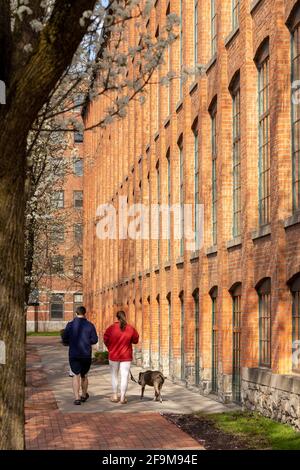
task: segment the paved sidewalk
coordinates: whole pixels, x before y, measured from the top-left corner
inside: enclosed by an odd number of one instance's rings
[[[162,417],[160,412],[189,412],[204,409],[211,412],[229,410],[224,405],[200,396],[168,381],[163,388],[165,401],[161,404],[153,401],[153,388],[146,389],[146,399],[142,402],[139,397],[140,387],[136,384],[130,383],[128,393],[129,405],[112,404],[109,400],[110,392],[110,380],[108,366],[93,366],[90,375],[90,400],[80,407],[74,407],[71,389],[71,380],[68,376],[67,348],[63,347],[56,337],[29,337],[27,348],[26,427],[26,449],[91,449],[95,450],[130,449],[202,449],[199,443]],[[132,371],[137,375],[137,370]]]

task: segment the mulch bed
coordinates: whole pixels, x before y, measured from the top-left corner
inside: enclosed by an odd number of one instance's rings
[[[207,450],[245,450],[250,448],[247,444],[246,440],[233,436],[222,431],[217,428],[212,421],[200,416],[190,415],[168,414],[164,414],[163,416],[182,430],[198,441]]]

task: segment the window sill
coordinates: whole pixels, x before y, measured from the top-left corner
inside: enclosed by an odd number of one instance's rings
[[[228,250],[235,247],[240,247],[242,245],[242,241],[241,236],[238,236],[227,242],[227,250]]]
[[[193,261],[195,261],[199,259],[199,255],[200,251],[198,250],[197,250],[191,254],[190,259],[191,263]]]
[[[158,274],[160,271],[160,267],[161,266],[158,265],[154,266],[154,270],[153,268],[154,273]]]
[[[217,58],[217,53],[215,53],[206,66],[206,75],[209,72],[212,67],[216,64]]]
[[[263,226],[258,228],[258,229],[253,231],[251,237],[253,241],[259,239],[266,237],[271,235],[271,225],[269,224],[267,224]]]
[[[295,225],[299,224],[300,222],[300,211],[297,211],[290,217],[285,220],[284,221],[284,228],[286,229]]]
[[[191,86],[190,85],[189,94],[192,95],[198,88],[198,81],[194,81],[196,82],[193,82]]]
[[[234,30],[232,30],[230,34],[225,38],[225,47],[227,48],[233,40],[239,33],[240,29],[238,25]]]
[[[166,128],[170,125],[170,122],[171,116],[168,116],[165,120],[163,124],[165,129]]]
[[[218,249],[217,245],[214,245],[206,249],[206,256],[216,255],[218,251]]]
[[[170,270],[171,268],[171,264],[168,260],[168,262],[165,262],[164,267],[165,270]]]
[[[262,1],[263,0],[253,0],[251,4],[250,5],[250,14],[253,14],[255,9],[257,8]]]
[[[151,143],[147,144],[145,149],[146,153],[149,152],[150,148],[150,144]]]
[[[178,258],[177,258],[176,262],[176,266],[179,268],[183,267],[184,263],[184,257],[182,256]]]
[[[150,269],[149,269],[144,272],[144,273],[146,277],[150,277]]]
[[[156,142],[159,138],[160,135],[158,130],[154,135],[154,141]]]
[[[178,113],[183,107],[183,101],[182,99],[177,103],[176,108],[176,113]]]

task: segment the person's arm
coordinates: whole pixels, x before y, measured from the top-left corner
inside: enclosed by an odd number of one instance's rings
[[[62,336],[62,341],[64,345],[69,345],[70,337],[70,321],[66,326],[63,332],[61,338]]]
[[[132,343],[135,344],[137,344],[139,341],[139,336],[138,332],[134,329],[133,330],[132,339]]]
[[[91,334],[91,344],[93,345],[98,343],[98,336],[94,325],[92,325]]]
[[[107,328],[103,336],[104,343],[107,348],[108,348],[110,339],[111,331],[111,326]]]

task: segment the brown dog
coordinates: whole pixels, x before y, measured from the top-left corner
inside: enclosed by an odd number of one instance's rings
[[[155,396],[153,400],[162,402],[161,390],[165,380],[165,378],[161,372],[159,371],[155,371],[148,370],[148,371],[139,373],[138,383],[142,386],[141,393],[141,400],[143,399],[145,387],[146,385],[154,387],[155,392]]]

